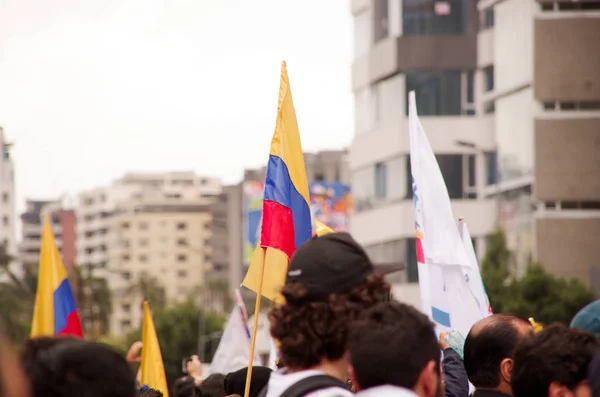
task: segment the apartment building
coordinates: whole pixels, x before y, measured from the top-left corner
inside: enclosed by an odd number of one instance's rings
[[[5,246],[9,254],[16,258],[18,254],[17,250],[16,233],[15,190],[14,170],[14,166],[11,154],[11,145],[6,139],[3,128],[0,126],[0,221],[0,244]]]
[[[33,264],[38,264],[39,262],[43,228],[42,223],[42,216],[48,216],[55,239],[58,248],[67,273],[71,273],[74,267],[76,260],[76,219],[74,210],[68,208],[62,200],[51,201],[37,200],[26,200],[26,211],[21,214],[22,233],[19,251],[19,257],[22,263]]]
[[[141,324],[144,283],[150,278],[156,279],[165,290],[167,302],[177,302],[192,298],[200,299],[206,273],[212,269],[212,233],[213,209],[212,205],[221,192],[221,185],[218,179],[201,177],[191,172],[173,172],[158,174],[128,174],[108,186],[81,193],[77,207],[78,263],[90,269],[98,276],[106,279],[113,296],[110,330],[112,334],[119,335]]]
[[[530,260],[538,261],[550,272],[559,276],[578,278],[600,294],[600,134],[600,54],[593,45],[600,35],[600,1],[551,1],[547,0],[527,1],[513,0],[495,1],[479,1],[478,10],[481,20],[481,30],[478,36],[479,59],[478,66],[485,76],[483,81],[485,92],[479,105],[492,110],[496,134],[499,182],[495,188],[499,194],[501,223],[507,232],[509,245],[516,255],[515,260],[520,273]]]
[[[495,228],[496,210],[490,187],[495,183],[495,162],[494,115],[478,104],[485,91],[480,83],[485,77],[484,71],[478,67],[478,48],[479,14],[476,0],[352,0],[350,4],[354,23],[354,60],[352,64],[352,85],[355,101],[355,134],[349,153],[355,209],[351,222],[352,233],[366,249],[373,261],[380,264],[403,262],[407,269],[393,278],[394,294],[403,300],[419,306],[418,281],[414,237],[414,220],[410,171],[407,96],[413,89],[416,93],[417,105],[421,120],[444,177],[456,216],[466,218],[478,255],[485,251],[484,237]]]
[[[229,249],[228,255],[229,261],[229,281],[230,289],[240,286],[246,273],[248,264],[244,254],[244,244],[246,237],[247,222],[248,218],[246,197],[244,195],[244,185],[249,182],[263,182],[266,175],[266,166],[256,169],[247,169],[244,173],[244,178],[239,184],[225,187],[224,192],[227,197],[227,227],[229,231],[228,243]],[[304,152],[305,166],[309,183],[314,182],[338,182],[349,185],[351,177],[348,162],[348,155],[346,150],[328,150],[314,153]]]

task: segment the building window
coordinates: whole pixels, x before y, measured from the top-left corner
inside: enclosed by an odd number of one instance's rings
[[[418,274],[418,265],[416,251],[416,238],[409,238],[405,240],[406,248],[406,258],[405,256],[407,283],[418,283],[419,279]]]
[[[178,255],[177,258],[178,262],[186,262],[187,258],[187,256],[185,255]]]
[[[122,255],[121,260],[125,262],[129,261],[130,260],[130,256],[128,255]]]
[[[463,156],[459,154],[440,154],[442,155],[435,155],[444,179],[449,195],[451,199],[463,199]]]
[[[144,247],[148,245],[148,239],[140,239],[139,244],[139,245]]]
[[[146,255],[140,255],[139,257],[139,261],[143,263],[147,262],[148,258]]]
[[[325,178],[323,173],[316,173],[315,176],[314,180],[318,182],[322,182],[325,181]]]
[[[402,0],[402,23],[403,35],[456,35],[463,34],[465,31],[467,8],[467,0]]]
[[[495,113],[495,103],[494,101],[491,101],[484,103],[484,113],[487,114],[491,114]]]
[[[122,223],[121,224],[121,228],[124,229],[129,229],[130,225],[128,222],[124,222]]]
[[[178,240],[177,238],[177,246],[187,246],[188,244],[187,239],[183,238],[179,238]]]
[[[481,22],[480,22],[482,31],[483,30],[493,28],[495,23],[495,18],[494,9],[493,7],[489,7],[484,10],[481,14]]]
[[[129,304],[122,304],[121,307],[122,311],[128,313],[129,313],[131,309],[131,305]]]
[[[140,222],[139,227],[140,230],[147,230],[148,228],[148,224],[145,222]]]
[[[182,222],[178,222],[180,223],[177,223],[176,228],[177,226],[177,230],[186,230],[187,228],[187,224]]]
[[[379,0],[374,3],[375,20],[374,33],[374,42],[376,43],[381,40],[387,38],[389,34],[389,21],[388,0]]]
[[[437,116],[458,115],[462,115],[462,103],[461,99],[462,83],[461,71],[436,71],[432,72],[424,71],[406,71],[406,98],[410,91],[415,91],[417,109],[420,116]],[[406,101],[406,114],[408,114],[408,101]]]
[[[497,179],[497,152],[486,152],[485,155],[486,168],[487,172],[486,185],[492,185],[496,183]]]
[[[374,186],[375,190],[375,198],[385,198],[387,195],[387,168],[385,163],[377,163],[375,166],[375,182]]]
[[[7,202],[8,204],[9,198],[9,194],[5,192],[2,195],[2,202],[6,204]]]
[[[131,273],[129,272],[122,272],[121,275],[124,280],[130,280],[131,278]]]
[[[126,330],[130,328],[131,326],[131,321],[129,320],[121,320],[121,326],[122,330]]]
[[[493,91],[494,87],[494,66],[488,66],[483,69],[484,75],[485,84],[484,86],[485,92]]]
[[[178,278],[186,278],[187,276],[187,271],[185,270],[179,270],[177,273]]]

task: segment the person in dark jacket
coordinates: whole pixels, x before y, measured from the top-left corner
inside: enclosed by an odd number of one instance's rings
[[[474,325],[466,338],[464,348],[464,365],[469,379],[476,389],[473,397],[500,397],[513,396],[511,385],[511,380],[515,350],[520,342],[534,335],[533,327],[528,321],[512,315],[502,314],[496,314],[481,320]]]
[[[442,366],[444,377],[445,390],[444,395],[446,397],[467,397],[469,394],[469,383],[468,378],[463,361],[459,354],[446,343],[445,338],[448,332],[440,334],[440,347],[443,352],[443,357]]]

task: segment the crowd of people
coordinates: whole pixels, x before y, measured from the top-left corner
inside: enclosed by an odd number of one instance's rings
[[[536,333],[530,321],[508,314],[495,314],[476,323],[466,337],[462,352],[457,352],[446,344],[445,335],[437,336],[435,326],[428,317],[412,306],[389,299],[390,286],[376,270],[361,246],[348,233],[335,233],[312,239],[298,248],[289,265],[288,276],[282,291],[286,303],[272,306],[269,313],[272,336],[278,343],[280,369],[274,371],[265,367],[252,367],[249,397],[344,397],[348,396],[457,397],[581,397],[600,397],[600,343],[594,329],[600,322],[583,312],[574,319],[572,326],[550,325]],[[95,342],[60,337],[33,339],[25,344],[19,360],[3,338],[0,365],[0,392],[6,397],[159,397],[161,393],[139,384],[129,362],[109,347]],[[171,391],[171,397],[218,397],[244,395],[248,368],[227,374],[212,374],[203,380],[202,368],[197,356],[191,356],[186,362],[187,375],[176,382]]]

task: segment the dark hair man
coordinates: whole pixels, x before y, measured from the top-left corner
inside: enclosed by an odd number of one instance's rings
[[[22,360],[25,371],[30,380],[33,397],[77,397],[81,396],[96,397],[134,397],[136,393],[135,377],[124,357],[105,345],[74,338],[58,337],[54,338],[44,337],[30,340],[25,343],[22,353]]]
[[[464,347],[464,364],[469,379],[476,389],[474,397],[493,397],[512,396],[511,381],[514,353],[519,342],[533,335],[533,328],[529,322],[516,316],[504,314],[496,314],[481,320],[473,326],[466,339]]]
[[[522,343],[516,351],[514,367],[512,377],[512,387],[515,397],[591,397],[591,391],[587,381],[588,372],[594,356],[600,345],[595,335],[574,329],[570,329],[562,325],[553,325],[544,329],[533,338]]]
[[[360,392],[359,396],[399,396],[439,397],[443,396],[443,388],[440,361],[440,350],[433,323],[427,317],[412,306],[396,302],[382,302],[366,311],[350,332],[349,348],[355,385]]]
[[[348,233],[334,233],[310,240],[299,247],[291,259],[285,284],[282,291],[285,300],[284,304],[274,306],[269,313],[271,335],[279,342],[280,358],[285,368],[271,375],[267,388],[260,394],[270,397],[332,396],[352,396],[346,383],[348,374],[349,360],[347,352],[347,342],[350,325],[362,311],[383,300],[390,288],[381,275],[375,274],[373,265],[360,245]]]

